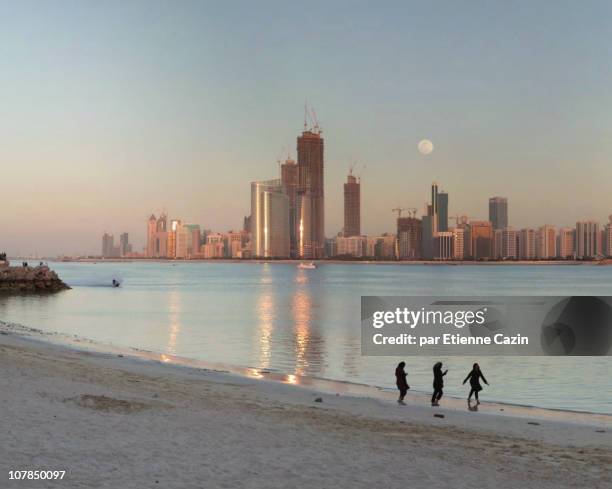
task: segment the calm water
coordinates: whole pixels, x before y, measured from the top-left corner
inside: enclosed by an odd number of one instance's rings
[[[394,368],[399,359],[391,357],[362,357],[360,353],[360,295],[612,295],[612,267],[592,266],[425,266],[324,264],[315,270],[300,270],[291,264],[223,263],[135,263],[59,263],[51,265],[74,289],[51,297],[0,297],[0,319],[46,330],[70,334],[125,347],[137,347],[196,359],[294,374],[349,381],[394,388]],[[483,391],[482,398],[545,407],[612,413],[612,357],[588,358],[517,357],[493,358],[479,357],[478,361],[491,385]],[[444,361],[449,369],[444,393],[463,397],[467,393],[461,382],[473,362],[472,358],[452,357]],[[423,357],[408,359],[409,382],[414,390],[430,391],[432,360]],[[124,285],[117,289],[108,286],[113,277],[121,277]]]

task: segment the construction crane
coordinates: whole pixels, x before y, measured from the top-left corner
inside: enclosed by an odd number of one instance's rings
[[[452,216],[449,216],[449,218],[457,220],[456,221],[456,227],[459,227],[460,221],[462,225],[463,225],[467,224],[470,217],[466,215],[456,215]]]
[[[401,218],[402,212],[407,209],[399,206],[393,209],[392,208],[392,212],[397,212],[398,215],[396,216],[399,218]]]

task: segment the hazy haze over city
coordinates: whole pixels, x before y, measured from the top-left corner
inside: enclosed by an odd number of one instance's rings
[[[308,6],[294,2],[114,1],[3,2],[0,14],[5,21],[0,34],[0,87],[3,102],[0,123],[0,159],[2,163],[3,205],[0,247],[12,254],[99,253],[102,232],[128,232],[138,251],[144,243],[147,216],[166,208],[169,216],[217,230],[239,229],[250,208],[250,181],[278,176],[277,159],[295,155],[296,138],[302,129],[304,99],[315,107],[325,140],[326,234],[333,237],[342,227],[342,185],[351,162],[367,165],[362,178],[362,231],[369,234],[395,230],[393,206],[423,207],[434,179],[449,195],[451,213],[487,219],[489,196],[508,196],[511,226],[572,225],[579,219],[593,218],[603,223],[612,212],[610,185],[612,181],[612,4],[605,2],[433,2],[309,2]],[[431,138],[436,149],[426,157],[417,152],[417,142]]]

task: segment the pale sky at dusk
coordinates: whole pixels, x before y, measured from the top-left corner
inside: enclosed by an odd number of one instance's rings
[[[531,1],[517,2],[300,2],[112,1],[3,2],[0,6],[0,91],[2,98],[0,137],[3,206],[0,246],[11,254],[99,253],[101,233],[128,231],[138,251],[143,246],[147,217],[165,207],[169,216],[219,231],[240,228],[250,206],[250,181],[278,176],[277,160],[287,145],[295,157],[295,139],[302,128],[304,99],[313,104],[324,132],[326,164],[326,233],[333,237],[342,226],[342,186],[351,161],[367,165],[362,182],[362,230],[368,234],[394,230],[393,206],[423,207],[433,180],[450,193],[450,212],[487,219],[488,197],[499,194],[509,198],[510,224],[519,227],[544,224],[573,225],[577,219],[593,218],[604,224],[612,210],[612,5],[608,2]],[[436,149],[427,157],[417,152],[417,143],[424,138],[432,139]]]

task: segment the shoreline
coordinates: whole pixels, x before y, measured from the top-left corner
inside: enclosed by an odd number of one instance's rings
[[[201,360],[134,347],[121,347],[78,336],[32,328],[18,323],[8,323],[0,320],[0,335],[13,335],[24,340],[64,349],[78,353],[102,355],[113,355],[155,365],[161,364],[170,368],[212,371],[248,379],[262,380],[273,383],[289,385],[296,388],[304,388],[317,391],[323,394],[338,394],[389,402],[395,401],[397,394],[396,389],[369,384],[312,376],[301,376],[274,370]],[[483,401],[481,411],[490,414],[515,417],[564,420],[568,422],[581,422],[604,425],[612,430],[612,413],[606,413],[549,407],[493,400]],[[410,389],[405,400],[411,404],[428,407],[430,392]],[[458,411],[465,411],[466,399],[446,394],[444,398],[444,408]]]
[[[5,471],[27,467],[66,467],[68,487],[146,487],[160,483],[159,487],[243,487],[256,488],[313,487],[366,488],[375,485],[418,488],[442,487],[469,488],[476,486],[506,488],[606,487],[612,480],[612,429],[607,416],[587,415],[589,421],[537,416],[515,416],[506,412],[489,411],[490,403],[484,402],[479,412],[461,411],[445,404],[436,409],[408,400],[408,406],[397,406],[394,392],[389,400],[320,390],[317,386],[298,386],[210,369],[174,365],[170,362],[111,352],[104,353],[52,343],[45,335],[25,335],[4,328],[0,335],[2,414],[8,434],[0,447],[0,467]]]
[[[199,258],[187,259],[155,258],[84,258],[82,259],[46,259],[45,261],[51,263],[170,263],[233,263],[256,264],[291,264],[296,265],[302,262],[310,262],[320,265],[330,264],[337,265],[388,265],[415,266],[509,266],[537,266],[541,265],[550,266],[612,266],[612,259],[594,260],[498,260],[483,261],[425,260],[349,260],[331,259],[315,260],[281,259],[266,260],[262,259],[235,259],[229,258],[207,259]]]

